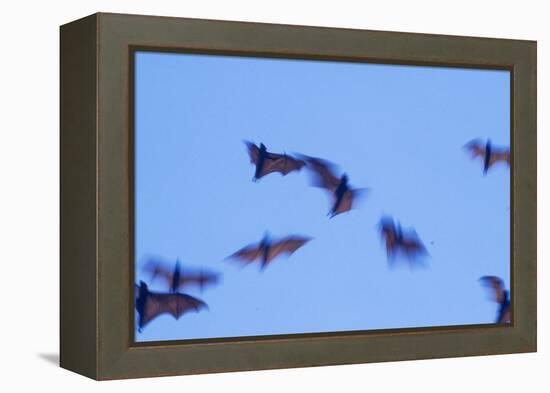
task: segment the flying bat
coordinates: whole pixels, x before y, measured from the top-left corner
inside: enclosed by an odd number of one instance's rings
[[[400,223],[395,223],[392,217],[387,216],[383,216],[379,224],[379,228],[382,240],[385,244],[388,259],[391,263],[399,253],[403,254],[408,259],[412,261],[427,254],[427,251],[424,245],[414,230],[403,231]]]
[[[138,331],[141,332],[144,326],[157,317],[163,314],[170,314],[177,320],[184,314],[191,311],[197,312],[204,308],[207,308],[207,304],[201,300],[189,295],[180,293],[160,293],[150,292],[146,283],[141,281],[139,286],[135,285],[135,294],[136,310],[138,314]]]
[[[312,239],[313,238],[298,236],[289,236],[273,242],[267,233],[261,241],[244,247],[228,257],[228,259],[236,259],[248,264],[256,261],[260,261],[262,270],[277,257],[284,254],[290,255]]]
[[[511,323],[511,310],[509,292],[505,289],[504,285],[503,280],[498,277],[494,276],[484,276],[480,278],[480,280],[484,286],[488,287],[491,291],[493,299],[499,306],[497,314],[496,323]]]
[[[337,215],[351,210],[358,197],[362,193],[368,189],[353,189],[349,184],[349,177],[344,173],[340,176],[336,176],[337,170],[335,165],[326,160],[318,158],[306,156],[301,156],[306,162],[309,168],[312,172],[314,176],[313,181],[313,185],[327,190],[330,194],[332,201],[331,207],[328,214],[331,218]]]
[[[205,285],[217,283],[220,275],[213,273],[201,270],[197,272],[188,271],[188,269],[183,270],[178,259],[173,269],[170,269],[165,262],[158,258],[149,258],[148,262],[144,265],[143,269],[151,274],[151,281],[158,277],[164,280],[172,293],[178,292],[180,288],[196,285],[202,290]]]
[[[472,159],[480,158],[483,162],[483,171],[484,176],[490,168],[495,164],[502,162],[510,166],[510,149],[501,147],[493,147],[489,138],[485,144],[479,139],[474,139],[466,144],[464,148],[470,152]]]
[[[251,142],[245,141],[250,159],[250,162],[255,165],[255,171],[253,179],[255,181],[259,180],[262,177],[275,172],[279,172],[284,176],[293,171],[300,171],[305,164],[303,161],[286,154],[279,154],[268,152],[266,146],[261,142],[259,147]]]

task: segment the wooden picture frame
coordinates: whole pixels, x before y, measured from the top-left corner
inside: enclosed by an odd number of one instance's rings
[[[537,184],[536,147],[536,42],[530,41],[374,31],[99,13],[61,26],[61,202],[61,231],[60,362],[62,367],[98,380],[233,371],[513,353],[536,351],[536,206]],[[164,51],[247,55],[254,56],[397,64],[502,69],[511,71],[511,265],[512,323],[507,325],[418,328],[354,332],[246,337],[183,342],[133,343],[134,283],[133,256],[133,108],[132,102],[133,53],[138,48]]]

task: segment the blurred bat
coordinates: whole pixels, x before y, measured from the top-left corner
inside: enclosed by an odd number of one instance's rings
[[[496,323],[511,323],[511,310],[510,303],[509,292],[505,289],[503,281],[499,277],[493,276],[484,276],[480,278],[481,283],[490,289],[493,300],[498,303],[499,306],[496,321]]]
[[[142,280],[139,286],[135,285],[136,309],[138,313],[138,331],[141,332],[144,326],[160,315],[167,313],[171,315],[177,320],[184,314],[191,311],[199,312],[202,308],[207,308],[207,304],[201,300],[189,295],[178,293],[158,293],[150,292],[146,284]]]
[[[385,243],[388,261],[392,262],[399,253],[403,254],[411,261],[428,254],[424,245],[414,230],[403,231],[400,223],[395,223],[392,217],[387,216],[383,216],[379,224],[382,241]]]
[[[336,174],[337,171],[336,166],[328,161],[318,158],[306,156],[301,156],[311,170],[314,176],[313,181],[313,185],[324,189],[330,193],[332,200],[332,205],[328,214],[331,218],[337,215],[351,210],[358,196],[368,190],[366,189],[355,189],[351,188],[348,181],[349,177],[344,173],[339,178]]]
[[[312,239],[308,237],[294,236],[286,237],[277,241],[272,241],[267,233],[260,242],[248,245],[228,257],[228,259],[237,259],[247,264],[260,260],[262,270],[279,255],[286,254],[290,255]]]
[[[262,177],[274,172],[279,172],[284,176],[293,171],[300,171],[305,164],[304,162],[286,154],[279,154],[268,152],[266,147],[262,142],[259,147],[251,142],[245,141],[250,159],[250,162],[256,166],[253,180],[256,181]]]
[[[148,262],[144,265],[143,269],[151,274],[151,281],[158,277],[165,280],[171,293],[175,293],[181,288],[194,285],[198,286],[202,290],[205,285],[217,283],[220,275],[210,272],[205,272],[201,270],[198,272],[188,272],[188,269],[183,270],[178,259],[173,269],[168,268],[165,262],[158,258],[149,258]]]
[[[476,139],[467,143],[464,148],[470,152],[472,159],[480,158],[483,162],[483,170],[484,176],[490,168],[490,167],[499,162],[503,162],[510,166],[510,148],[497,148],[492,146],[489,138],[484,145],[480,139]]]

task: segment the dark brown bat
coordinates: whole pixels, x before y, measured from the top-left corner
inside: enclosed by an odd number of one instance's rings
[[[470,152],[472,159],[480,158],[483,163],[483,173],[486,174],[489,169],[496,163],[503,162],[510,166],[510,148],[497,148],[492,146],[489,138],[485,144],[479,139],[475,139],[467,143],[464,148]]]
[[[202,308],[207,308],[207,304],[201,300],[189,295],[180,293],[160,293],[150,292],[146,284],[142,280],[139,286],[135,285],[135,296],[136,310],[138,314],[138,332],[142,330],[144,326],[157,317],[163,314],[170,314],[177,320],[184,314],[191,311],[199,312]]]
[[[308,237],[296,236],[289,236],[277,241],[272,241],[267,233],[260,242],[248,245],[228,257],[230,259],[236,259],[248,264],[256,261],[260,261],[262,270],[277,257],[283,254],[291,255],[293,253],[306,243],[312,239]]]
[[[403,231],[401,227],[400,223],[395,223],[392,217],[387,216],[383,216],[379,224],[380,231],[382,240],[385,244],[388,260],[389,262],[393,262],[396,256],[400,253],[404,255],[410,261],[414,261],[418,258],[427,255],[427,250],[414,230]]]
[[[250,162],[255,165],[255,173],[253,178],[254,182],[258,180],[262,177],[274,172],[279,172],[284,176],[293,171],[300,171],[305,164],[303,161],[286,154],[279,154],[268,152],[266,147],[262,142],[259,147],[251,142],[245,141],[250,159]]]
[[[491,291],[492,298],[499,306],[497,314],[496,323],[511,323],[511,311],[509,293],[505,288],[503,280],[498,277],[494,276],[484,276],[480,278],[480,280],[484,286],[488,287]]]
[[[151,274],[151,281],[158,277],[165,280],[171,292],[177,292],[180,288],[196,285],[202,290],[205,285],[217,283],[220,275],[209,272],[205,272],[201,270],[197,272],[193,272],[187,269],[183,270],[178,259],[173,269],[168,268],[166,263],[160,259],[155,257],[156,258],[149,258],[148,262],[144,265],[143,269]]]
[[[326,160],[318,158],[306,156],[301,156],[307,164],[314,176],[313,181],[313,185],[327,190],[330,194],[332,201],[331,208],[328,214],[331,218],[337,215],[351,210],[358,196],[368,190],[366,189],[354,189],[350,187],[347,174],[342,174],[339,178],[336,174],[337,170],[335,165]]]

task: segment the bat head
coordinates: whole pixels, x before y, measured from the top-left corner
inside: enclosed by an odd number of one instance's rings
[[[139,310],[140,306],[140,302],[142,305],[144,301],[144,299],[146,299],[149,292],[147,284],[143,281],[140,281],[140,284],[138,288],[138,292],[136,298],[136,306]]]
[[[394,232],[395,232],[395,225],[394,221],[392,217],[387,215],[384,215],[380,220],[378,226],[379,230],[383,232],[383,233],[387,231]]]
[[[181,265],[179,259],[177,259],[175,264],[174,271],[172,277],[172,281],[170,287],[171,292],[176,292],[179,286],[179,283],[181,275]]]
[[[259,147],[262,152],[266,152],[267,150],[266,146],[262,143],[261,142]]]
[[[403,241],[403,231],[400,222],[398,222],[396,228],[396,238],[398,243]]]
[[[180,275],[181,273],[181,264],[179,259],[176,259],[176,261],[174,269],[174,275]]]
[[[341,177],[341,183],[343,184],[347,184],[349,179],[348,175],[345,173],[343,173]]]
[[[271,242],[271,240],[269,232],[265,232],[263,237],[260,243],[263,247],[268,246]]]

